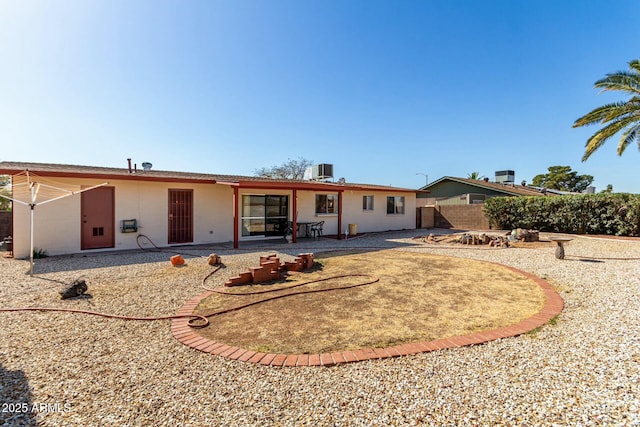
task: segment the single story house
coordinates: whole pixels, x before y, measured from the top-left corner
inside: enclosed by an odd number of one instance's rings
[[[541,196],[545,194],[538,189],[516,184],[509,182],[502,183],[498,182],[491,182],[487,179],[481,180],[446,176],[424,186],[419,190],[428,190],[428,193],[418,193],[417,197],[419,206],[433,205],[453,205],[482,203],[487,199],[493,197],[516,196]]]
[[[13,203],[13,252],[17,258],[29,257],[32,217],[34,246],[52,255],[137,248],[137,236],[142,233],[159,246],[232,242],[237,249],[241,243],[256,239],[282,238],[284,227],[293,223],[294,243],[305,230],[299,224],[324,221],[323,233],[341,238],[350,224],[356,224],[358,232],[373,232],[416,228],[416,190],[386,186],[305,180],[281,180],[256,177],[221,175],[140,169],[15,162],[0,162],[0,174],[11,176],[13,197],[28,204]]]

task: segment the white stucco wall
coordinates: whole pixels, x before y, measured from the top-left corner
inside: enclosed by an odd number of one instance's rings
[[[350,223],[356,223],[358,233],[408,229],[415,229],[416,221],[416,198],[415,193],[408,193],[369,191],[352,191],[348,190],[343,193],[343,213],[342,228],[346,229]],[[387,214],[387,196],[403,196],[405,200],[405,207],[404,214]],[[363,196],[370,196],[374,196],[374,207],[373,211],[363,211]]]
[[[338,214],[323,215],[315,213],[315,194],[338,194],[327,192],[298,191],[298,222],[310,222],[325,221],[323,229],[324,234],[331,234],[344,233],[350,223],[355,223],[359,233],[407,229],[415,229],[416,217],[416,198],[415,193],[408,193],[369,191],[359,191],[345,190],[342,197],[342,230],[338,230]],[[405,213],[390,215],[386,213],[387,196],[405,196]],[[374,211],[364,211],[362,207],[362,200],[364,195],[374,195]]]
[[[342,230],[338,230],[338,214],[316,214],[315,209],[316,195],[321,194],[333,195],[337,196],[338,192],[305,191],[297,190],[297,219],[298,223],[326,221],[323,227],[323,233],[329,235],[343,234],[350,223],[355,223],[359,233],[407,229],[415,229],[416,215],[416,196],[414,192],[400,193],[396,192],[344,191],[342,200],[343,206]],[[251,194],[258,195],[268,194],[289,195],[289,219],[293,218],[293,191],[258,190],[243,189],[239,191],[239,196]],[[405,196],[405,213],[390,215],[386,213],[387,196]],[[374,195],[374,211],[362,211],[362,199],[364,195]],[[249,240],[253,238],[244,238],[240,237],[240,240]]]
[[[121,180],[109,180],[108,186],[115,188],[115,247],[111,248],[81,251],[81,195],[77,194],[35,207],[34,246],[46,250],[48,254],[53,255],[111,250],[137,249],[136,237],[140,234],[148,236],[159,246],[166,246],[168,237],[168,189],[192,189],[194,200],[194,244],[204,244],[233,241],[233,188],[220,184],[174,183]],[[315,214],[315,194],[339,194],[328,192],[298,190],[297,195],[298,222],[310,222],[325,221],[323,233],[328,235],[343,234],[350,223],[356,223],[359,233],[407,229],[415,229],[416,193],[344,190],[342,200],[343,205],[342,230],[338,230],[338,214]],[[29,207],[15,203],[14,208],[14,255],[18,258],[27,258],[29,254]],[[99,184],[104,181],[93,179],[55,178],[55,184],[73,191]],[[239,191],[240,198],[245,194],[277,194],[289,196],[289,218],[293,219],[293,190],[257,190],[243,189]],[[405,214],[387,215],[386,210],[387,196],[405,196]],[[137,233],[120,233],[120,222],[125,219],[137,219],[139,228]],[[362,198],[366,195],[374,195],[374,211],[362,210]],[[28,194],[14,189],[14,196],[28,201]],[[53,196],[43,191],[37,201],[44,200]]]
[[[338,233],[338,214],[315,214],[315,198],[316,194],[338,195],[338,193],[326,192],[298,191],[298,222],[314,222],[325,221],[323,228],[323,234],[334,235]]]
[[[49,255],[53,255],[119,249],[137,249],[136,238],[138,234],[148,235],[158,246],[166,246],[168,237],[168,189],[192,189],[194,206],[194,244],[202,244],[231,241],[233,237],[233,213],[232,209],[233,191],[229,186],[212,184],[172,183],[118,180],[109,180],[108,186],[115,188],[115,248],[85,251],[81,251],[81,195],[77,194],[50,203],[35,207],[34,236],[34,246],[46,250]],[[29,256],[29,238],[30,220],[29,207],[14,203],[14,255],[18,258],[25,258]],[[101,184],[101,180],[55,178],[57,185],[74,191],[94,185]],[[120,233],[120,222],[124,219],[138,219],[138,233]],[[19,194],[15,190],[13,194],[24,200],[28,200],[28,194]],[[51,195],[42,193],[45,197],[36,200],[45,200]]]

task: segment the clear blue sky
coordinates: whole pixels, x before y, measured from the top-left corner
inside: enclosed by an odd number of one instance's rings
[[[161,0],[0,0],[0,160],[125,167],[128,156],[136,163],[152,162],[155,169],[252,175],[256,169],[301,157],[320,163],[333,163],[335,175],[348,181],[418,188],[424,184],[426,174],[431,182],[446,175],[464,177],[475,170],[493,179],[495,170],[514,169],[517,182],[530,179],[554,165],[568,165],[580,173],[594,175],[598,192],[611,183],[616,191],[640,193],[639,150],[632,145],[621,158],[615,154],[616,141],[610,141],[586,162],[581,162],[585,141],[597,128],[572,129],[574,120],[597,106],[622,98],[594,90],[593,83],[609,72],[626,69],[629,60],[640,57],[640,2],[635,0],[601,1],[579,0],[430,1],[280,0],[169,1]]]

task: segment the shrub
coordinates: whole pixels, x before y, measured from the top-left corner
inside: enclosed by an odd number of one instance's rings
[[[512,229],[519,228],[536,229],[542,231],[571,233],[578,234],[598,234],[636,236],[640,235],[640,195],[621,193],[603,193],[599,194],[588,194],[540,197],[533,196],[523,197],[497,197],[486,200],[484,206],[484,212],[492,227],[502,229]]]
[[[48,254],[46,249],[38,248],[34,248],[33,253],[33,258],[36,259],[40,259],[48,257]]]

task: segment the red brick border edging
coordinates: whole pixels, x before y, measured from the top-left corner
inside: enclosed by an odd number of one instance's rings
[[[172,319],[171,329],[172,335],[183,344],[200,351],[245,362],[255,363],[266,366],[290,367],[297,366],[330,366],[338,364],[408,355],[469,345],[480,344],[503,338],[511,337],[526,333],[545,324],[563,311],[563,300],[548,282],[530,273],[506,265],[496,264],[522,275],[536,282],[545,293],[546,303],[542,310],[536,314],[516,324],[492,330],[422,342],[404,344],[386,348],[367,348],[358,350],[316,354],[279,354],[255,352],[213,341],[198,334],[195,329],[189,327],[187,318]],[[201,300],[210,296],[214,292],[206,291],[190,300],[178,311],[177,315],[191,315]]]

